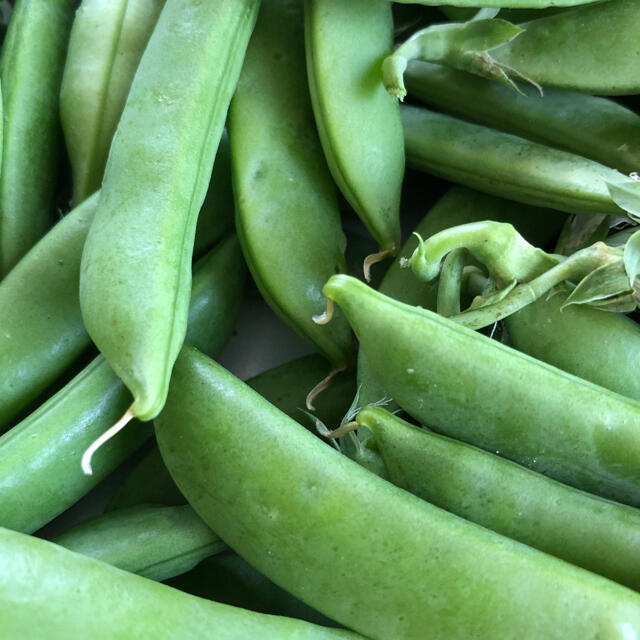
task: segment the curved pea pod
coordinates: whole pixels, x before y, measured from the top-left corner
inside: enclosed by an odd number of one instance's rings
[[[126,415],[149,421],[162,409],[173,363],[185,338],[191,277],[191,258],[198,210],[202,204],[228,108],[258,9],[258,0],[176,0],[165,5],[140,62],[110,149],[96,216],[86,239],[81,265],[80,300],[83,318],[89,335],[133,395],[133,403]]]
[[[640,597],[630,590],[443,511],[382,480],[318,440],[213,361],[186,347],[177,360],[166,406],[155,423],[160,450],[175,480],[198,514],[240,555],[274,582],[334,620],[374,639],[424,638],[425,628],[433,638],[504,637],[533,638],[582,638],[599,633],[605,637],[623,637],[623,629],[640,630]]]
[[[60,115],[72,169],[73,185],[73,202],[78,203],[100,188],[111,141],[119,120],[136,69],[165,0],[83,0],[77,10],[71,31],[68,50],[60,92]]]
[[[328,362],[318,354],[311,354],[297,359],[266,371],[247,381],[248,385],[290,417],[306,426],[310,426],[302,410],[309,390],[321,379],[327,375]],[[108,509],[121,508],[147,503],[152,504],[175,505],[184,504],[186,500],[174,483],[162,460],[158,450],[155,446],[133,469],[108,504]],[[356,391],[354,373],[342,372],[333,379],[331,384],[317,397],[314,415],[326,425],[338,425],[345,414]]]
[[[394,400],[408,413],[421,422],[444,434],[493,451],[562,482],[631,505],[640,505],[640,403],[597,386],[525,355],[427,310],[403,304],[377,292],[349,276],[333,276],[324,288],[325,294],[339,304],[351,324],[377,378]]]
[[[405,143],[408,164],[416,168],[488,193],[533,205],[552,208],[571,213],[602,213],[635,217],[640,216],[640,183],[614,170],[582,157],[502,132],[420,108],[403,106],[401,110],[405,132]]]
[[[414,231],[425,239],[445,229],[489,218],[493,220],[512,223],[534,246],[546,245],[556,237],[562,225],[563,217],[558,212],[526,205],[516,205],[512,202],[459,186],[455,186],[448,191],[427,214]],[[435,312],[437,304],[438,281],[426,282],[415,277],[410,270],[402,266],[411,256],[419,244],[416,235],[411,235],[394,262],[389,268],[379,288],[380,293],[410,305],[419,306]],[[358,384],[360,388],[361,406],[377,401],[387,395],[368,363],[364,350],[360,349],[358,355]]]
[[[411,62],[405,73],[405,82],[410,95],[456,116],[473,120],[483,125],[578,154],[625,173],[640,169],[640,116],[612,100],[580,93],[558,89],[545,89],[543,97],[533,88],[521,86],[521,94],[494,82],[438,65],[421,62]]]
[[[30,533],[38,529],[73,504],[101,481],[143,443],[150,434],[149,426],[137,424],[119,433],[102,447],[95,457],[92,476],[84,475],[80,465],[81,457],[88,446],[121,415],[131,401],[130,394],[102,356],[98,356],[72,380],[28,417],[0,438],[0,525]],[[244,272],[237,240],[231,237],[202,259],[196,267],[190,315],[190,329],[187,339],[213,355],[219,352],[232,329],[241,300]]]
[[[307,86],[304,57],[302,2],[297,0],[270,0],[263,3],[256,29],[248,49],[239,83],[230,108],[230,132],[234,189],[236,200],[236,225],[246,261],[254,279],[266,301],[281,317],[331,361],[335,367],[344,367],[353,357],[352,337],[346,321],[342,318],[333,327],[316,325],[311,318],[324,310],[322,287],[329,274],[345,271],[345,238],[341,228],[335,190],[316,134]],[[283,11],[288,20],[282,21]]]
[[[75,526],[53,539],[55,543],[70,550],[93,558],[147,578],[160,581],[168,579],[190,570],[206,557],[224,550],[226,546],[202,521],[189,506],[160,507],[145,505],[111,512]]]
[[[520,36],[494,53],[497,60],[545,86],[563,87],[603,95],[631,94],[640,92],[640,79],[636,70],[640,64],[640,52],[637,46],[637,36],[640,29],[640,5],[637,0],[614,0],[613,2],[599,3],[527,22],[521,25],[526,30]]]
[[[538,300],[504,320],[515,348],[552,365],[618,393],[640,401],[640,379],[633,373],[640,359],[640,326],[622,314],[607,312],[587,307],[564,306],[568,296],[567,292],[559,292],[545,299]]]
[[[425,429],[419,429],[379,408],[365,408],[358,414],[357,423],[373,431],[375,444],[384,461],[391,481],[396,485],[439,507],[464,518],[636,590],[640,585],[639,557],[640,539],[640,511],[572,488],[492,454]]]
[[[401,121],[398,107],[381,86],[381,61],[393,48],[393,23],[390,3],[385,0],[307,0],[305,6],[305,38],[307,67],[313,110],[324,152],[333,177],[343,194],[380,246],[381,251],[396,252],[400,244],[399,206],[404,168],[404,146]]]
[[[0,276],[5,275],[40,238],[54,222],[54,196],[61,139],[58,116],[58,97],[73,14],[74,0],[18,0],[12,12],[0,62],[0,80],[2,84],[3,121],[2,170],[0,177]]]
[[[62,637],[72,640],[90,637],[96,640],[112,640],[116,638],[147,638],[196,640],[205,637],[214,637],[218,640],[235,640],[239,638],[263,638],[267,640],[305,640],[356,639],[361,637],[348,631],[325,628],[301,621],[256,613],[204,600],[67,550],[55,544],[0,528],[0,616],[3,622],[3,634],[8,638],[27,638]]]

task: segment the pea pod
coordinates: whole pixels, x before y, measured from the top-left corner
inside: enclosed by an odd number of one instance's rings
[[[414,418],[444,434],[493,451],[562,482],[611,499],[636,506],[640,504],[640,438],[637,427],[640,416],[640,403],[599,387],[525,355],[427,310],[407,305],[382,295],[349,276],[333,276],[325,287],[325,294],[339,304],[349,319],[376,377],[395,401]]]
[[[612,2],[598,3],[527,22],[521,25],[525,30],[523,34],[495,52],[495,59],[546,86],[564,87],[601,95],[633,94],[640,92],[640,82],[637,71],[640,60],[640,52],[637,46],[637,35],[640,28],[640,3],[636,0],[613,0]]]
[[[328,364],[326,360],[317,354],[311,354],[266,371],[248,380],[247,384],[290,417],[307,426],[309,422],[302,412],[308,392],[315,384],[327,374]],[[186,500],[176,486],[163,463],[158,449],[154,447],[133,469],[108,504],[108,509],[128,507],[146,503],[152,504],[175,505],[185,504]],[[355,393],[355,382],[353,374],[344,372],[334,378],[331,385],[317,398],[315,416],[326,425],[337,425],[344,416]]]
[[[307,66],[313,109],[323,149],[333,176],[341,191],[384,251],[395,253],[400,245],[399,207],[404,166],[404,152],[401,120],[398,107],[384,92],[381,86],[380,62],[391,51],[393,43],[393,24],[390,3],[385,0],[307,0],[305,6],[305,39]]]
[[[632,591],[445,512],[389,484],[318,440],[210,359],[185,346],[176,364],[167,402],[155,425],[161,453],[177,483],[196,511],[235,550],[263,574],[332,619],[374,639],[424,638],[425,628],[433,638],[503,637],[550,638],[619,637],[640,630],[640,597]],[[330,283],[350,278],[335,275]],[[463,608],[450,604],[464,601]]]
[[[513,0],[483,0],[482,7],[489,7],[523,9],[542,9],[550,7],[570,7],[578,5],[588,4],[597,0]],[[447,5],[454,7],[467,7],[478,8],[478,0],[447,0]],[[441,0],[394,0],[400,3],[418,4],[430,6],[441,6]]]
[[[28,417],[0,438],[0,525],[29,533],[38,529],[86,494],[141,445],[150,434],[149,425],[135,425],[105,444],[96,457],[92,476],[85,476],[80,467],[81,456],[89,444],[122,414],[132,397],[102,356],[98,356],[64,387]],[[230,237],[201,260],[197,268],[194,281],[188,340],[211,354],[218,354],[232,329],[241,299],[244,273],[237,239]]]
[[[533,205],[553,208],[572,213],[606,213],[616,215],[640,216],[640,183],[600,164],[561,150],[551,148],[508,134],[416,107],[402,107],[407,161],[411,166],[489,193]],[[621,197],[620,190],[628,191],[628,197]]]
[[[73,203],[78,203],[100,188],[105,165],[112,137],[118,123],[135,71],[165,0],[83,0],[74,18],[60,92],[60,115],[73,173]]]
[[[3,634],[9,638],[25,637],[29,638],[62,637],[72,640],[90,637],[96,640],[111,640],[115,638],[152,638],[194,640],[210,636],[220,640],[257,637],[267,640],[303,640],[356,639],[360,637],[348,631],[329,629],[297,620],[255,613],[193,597],[166,586],[69,551],[52,543],[5,529],[0,529],[0,616],[3,621]]]
[[[640,169],[640,116],[612,100],[559,89],[545,89],[543,97],[535,88],[521,87],[521,94],[488,80],[430,63],[411,62],[405,73],[405,81],[410,95],[458,117],[471,119],[483,125],[504,131],[540,143],[567,150],[626,173]]]
[[[133,395],[133,402],[126,416],[150,420],[162,409],[173,362],[184,340],[188,311],[191,259],[198,210],[202,204],[228,108],[258,8],[258,0],[176,0],[165,5],[140,62],[111,146],[97,212],[86,240],[81,264],[80,299],[83,319],[89,335]]]
[[[2,172],[0,176],[0,277],[5,275],[32,246],[42,237],[54,221],[54,196],[61,141],[58,117],[58,97],[73,14],[74,0],[18,0],[12,12],[0,62],[0,80],[2,84],[3,118]]]
[[[384,461],[391,480],[394,484],[435,505],[459,516],[637,590],[640,585],[638,550],[640,546],[640,511],[579,491],[492,454],[425,429],[419,429],[379,408],[365,408],[358,414],[357,423],[373,432],[376,446]]]
[[[118,510],[79,524],[53,539],[55,543],[77,553],[82,554],[150,579],[161,581],[181,574],[191,569],[206,557],[224,550],[226,546],[198,517],[188,505],[171,507],[142,506]]]
[[[343,318],[333,327],[315,325],[311,318],[323,311],[321,288],[329,274],[346,271],[344,255],[345,239],[341,227],[335,191],[315,131],[304,65],[302,0],[268,0],[262,4],[259,21],[248,49],[242,73],[230,110],[230,131],[234,187],[236,198],[236,225],[246,261],[263,296],[274,310],[301,335],[310,342],[337,367],[343,367],[353,357],[351,333]],[[289,17],[282,21],[283,12]]]

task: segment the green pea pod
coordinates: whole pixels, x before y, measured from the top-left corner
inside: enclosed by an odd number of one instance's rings
[[[578,154],[625,173],[640,169],[640,116],[612,100],[559,89],[545,89],[543,97],[535,88],[522,87],[522,95],[490,81],[438,65],[420,62],[411,62],[404,77],[410,95],[456,116],[473,120],[483,125]]]
[[[492,194],[533,205],[553,208],[572,213],[604,213],[635,216],[640,216],[640,183],[616,171],[582,157],[501,132],[416,107],[401,107],[405,132],[405,143],[408,163],[414,167]],[[619,196],[614,189],[622,184],[630,191],[626,199]]]
[[[123,108],[136,68],[166,0],[83,0],[78,8],[73,24],[60,92],[60,115],[72,168],[73,182],[73,203],[78,203],[100,188],[111,141]]]
[[[94,217],[99,195],[95,194],[68,214],[32,248],[0,284],[0,369],[5,375],[0,376],[0,433],[25,409],[59,378],[89,348],[90,340],[82,321],[78,296],[81,254],[89,227]],[[233,197],[231,191],[228,140],[223,136],[212,174],[209,190],[199,216],[194,254],[199,257],[233,227]]]
[[[445,229],[459,225],[489,219],[513,223],[523,236],[536,246],[547,245],[559,232],[563,222],[562,214],[548,209],[540,209],[525,205],[515,206],[513,202],[471,190],[457,185],[451,189],[438,201],[416,228],[415,232],[425,239]],[[438,281],[426,282],[415,277],[409,269],[403,267],[418,246],[417,236],[411,235],[396,259],[389,268],[379,288],[380,292],[402,302],[435,311],[438,291]],[[360,388],[361,406],[377,401],[387,395],[368,364],[365,352],[360,348],[358,355],[358,384]]]
[[[58,98],[73,14],[74,0],[18,0],[12,12],[0,60],[0,80],[2,84],[3,122],[2,171],[0,175],[0,277],[4,276],[33,245],[42,237],[54,221],[54,198],[61,140],[58,117]]]
[[[291,617],[326,626],[335,626],[336,623],[316,611],[273,583],[235,553],[228,552],[210,556],[191,571],[167,582],[169,585],[197,596],[258,612]]]
[[[258,9],[258,0],[175,0],[165,5],[141,60],[111,146],[96,216],[91,226],[83,252],[80,283],[81,312],[89,335],[133,395],[133,403],[124,418],[153,419],[163,406],[172,366],[185,337],[191,277],[191,258],[198,211],[203,201],[226,115]]]
[[[598,0],[492,0],[482,0],[482,7],[489,7],[523,9],[542,9],[550,7],[570,7],[578,5],[588,4]],[[479,4],[478,0],[447,0],[447,5],[454,7],[471,7],[476,10]],[[441,0],[393,0],[400,3],[417,4],[431,6],[439,6],[442,4]]]
[[[375,639],[424,638],[426,629],[433,638],[583,638],[587,636],[619,637],[640,631],[640,597],[628,589],[445,512],[397,488],[364,469],[314,437],[210,359],[185,346],[176,364],[167,402],[155,425],[161,453],[176,481],[196,511],[235,550],[263,574],[332,619]],[[334,276],[327,289],[330,293],[335,281],[352,280],[347,276]]]
[[[375,291],[350,276],[333,276],[325,287],[325,294],[340,305],[350,322],[377,378],[394,400],[414,418],[444,434],[493,451],[562,482],[630,505],[640,505],[640,436],[637,427],[640,416],[640,403],[568,374],[426,310],[400,303]]]
[[[308,77],[314,113],[324,152],[332,174],[341,191],[380,246],[381,251],[396,252],[400,244],[399,206],[404,168],[404,152],[402,126],[398,108],[380,86],[381,76],[380,63],[393,47],[393,23],[390,3],[385,0],[305,0],[305,41]]]
[[[305,406],[305,399],[310,389],[327,374],[329,363],[317,353],[297,359],[266,371],[247,381],[248,385],[290,417],[306,426],[309,422],[302,410]],[[175,485],[162,460],[158,450],[155,446],[133,469],[108,504],[108,509],[118,509],[146,503],[152,504],[175,505],[185,504],[186,500]],[[315,416],[326,425],[337,425],[348,410],[350,401],[356,392],[354,375],[349,372],[343,372],[332,380],[332,384],[315,399]]]
[[[396,485],[439,507],[464,518],[636,590],[640,585],[639,563],[637,550],[640,544],[640,511],[572,488],[485,451],[414,426],[379,408],[365,408],[358,414],[357,422],[373,432],[376,445],[385,462],[391,481]]]
[[[111,512],[75,526],[53,539],[55,543],[70,550],[93,558],[147,578],[160,581],[168,579],[190,570],[206,557],[224,550],[226,546],[202,521],[189,506],[159,507],[145,505]]]
[[[71,381],[27,418],[0,438],[0,525],[30,533],[38,529],[73,504],[101,481],[143,443],[150,433],[149,425],[135,425],[119,434],[102,447],[96,457],[91,476],[84,475],[80,466],[81,457],[90,443],[121,415],[131,401],[130,394],[102,356],[98,356]],[[190,316],[190,332],[187,339],[213,355],[218,354],[233,327],[241,299],[244,272],[237,240],[231,237],[202,259],[196,267]]]
[[[343,367],[353,358],[351,333],[345,320],[339,320],[334,327],[316,325],[311,318],[323,311],[322,285],[330,274],[347,271],[344,255],[345,239],[341,227],[335,191],[315,131],[304,66],[302,0],[268,0],[263,2],[257,26],[248,49],[239,83],[230,110],[230,132],[234,187],[236,198],[236,225],[246,261],[263,296],[274,310],[301,335],[310,342],[337,367]]]
[[[495,51],[495,58],[500,62],[513,68],[545,86],[563,87],[603,95],[633,94],[640,92],[640,79],[637,72],[640,61],[637,39],[640,28],[640,3],[636,0],[614,0],[610,2],[599,3],[531,21],[521,25],[525,31],[522,35]]]
[[[356,640],[361,637],[348,631],[324,628],[302,621],[255,613],[193,597],[166,586],[72,552],[52,543],[5,529],[0,529],[0,617],[3,621],[2,634],[8,638],[52,638],[110,640],[117,638],[141,638],[195,640],[212,636],[219,640],[236,640],[240,638],[260,638],[266,640]]]

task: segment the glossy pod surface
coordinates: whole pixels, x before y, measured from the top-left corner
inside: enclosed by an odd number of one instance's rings
[[[189,506],[159,507],[145,505],[111,512],[75,526],[55,538],[53,542],[70,550],[153,580],[162,581],[181,574],[191,569],[203,559],[222,550],[227,547],[202,521]]]
[[[305,0],[305,37],[307,68],[314,114],[323,148],[333,177],[342,192],[383,250],[397,250],[400,243],[399,205],[404,166],[404,152],[402,126],[397,102],[383,89],[381,77],[381,61],[393,48],[393,22],[390,3],[385,0]]]
[[[141,638],[200,640],[204,637],[214,637],[218,640],[239,640],[247,638],[263,638],[267,640],[304,640],[355,639],[361,637],[346,631],[328,629],[297,620],[255,613],[201,599],[64,549],[54,544],[4,529],[0,529],[0,616],[3,622],[2,633],[8,638],[54,638],[107,640]]]
[[[379,408],[365,408],[358,414],[357,422],[373,432],[375,445],[383,459],[391,481],[398,486],[433,504],[459,516],[637,590],[640,586],[640,511],[569,487],[493,454],[424,429],[420,429]]]
[[[100,188],[110,145],[136,69],[165,0],[83,0],[75,15],[71,33],[60,93],[60,115],[73,173],[73,202],[78,203]]]
[[[425,638],[425,628],[433,639],[508,637],[581,639],[599,634],[612,639],[640,632],[640,597],[630,590],[458,518],[390,485],[318,440],[213,361],[186,347],[177,361],[166,406],[156,421],[156,431],[162,455],[177,483],[201,517],[214,526],[222,539],[267,577],[333,619],[375,639]],[[464,600],[464,607],[451,606]]]
[[[191,258],[198,211],[203,201],[230,101],[257,12],[258,0],[175,0],[165,5],[141,60],[111,146],[96,216],[89,232],[82,257],[80,295],[83,320],[92,339],[135,398],[130,413],[144,420],[152,419],[163,405],[172,366],[185,337],[191,278]]]
[[[40,238],[54,222],[54,196],[61,141],[59,118],[59,92],[73,15],[74,0],[18,0],[12,12],[0,59],[0,80],[2,84],[3,121],[2,170],[0,177],[0,277],[4,276]]]
[[[640,116],[612,100],[565,90],[545,88],[543,97],[535,88],[521,85],[522,95],[496,82],[434,64],[415,61],[410,63],[405,74],[405,82],[410,95],[456,116],[464,118],[541,143],[570,151],[625,173],[640,170]]]
[[[336,366],[344,366],[352,357],[352,336],[343,317],[333,326],[319,326],[312,321],[312,316],[321,314],[324,308],[322,285],[332,273],[347,271],[344,255],[345,238],[341,228],[335,189],[325,162],[315,128],[307,84],[304,59],[302,0],[268,0],[263,2],[258,22],[248,49],[239,83],[230,108],[230,130],[237,228],[247,263],[263,296],[274,310],[301,335],[311,343]]]
[[[493,451],[568,484],[627,504],[640,505],[640,403],[611,392],[525,355],[427,310],[403,304],[377,292],[350,276],[334,276],[323,289],[345,312],[379,381],[398,404],[417,420],[447,435]]]
[[[615,183],[630,182],[626,176],[588,159],[515,136],[424,109],[406,106],[401,108],[405,133],[405,144],[408,164],[413,167],[491,194],[534,205],[553,208],[572,213],[603,213],[626,215],[624,210],[614,202],[607,187],[607,182]]]
[[[64,387],[28,417],[0,438],[0,525],[29,533],[38,529],[82,497],[137,449],[150,434],[149,425],[133,424],[106,443],[95,456],[92,476],[85,475],[80,466],[81,457],[88,446],[122,415],[132,398],[103,357],[98,356]],[[194,279],[191,318],[193,329],[186,338],[212,355],[217,355],[232,329],[242,296],[243,270],[242,260],[236,239],[231,237],[200,261]]]

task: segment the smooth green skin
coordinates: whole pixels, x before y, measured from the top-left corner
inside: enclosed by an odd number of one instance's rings
[[[0,371],[5,372],[0,378],[0,434],[16,416],[60,377],[89,347],[90,339],[82,321],[78,296],[81,254],[89,227],[94,218],[98,197],[96,193],[68,214],[32,248],[0,284]],[[194,251],[194,255],[199,257],[233,227],[233,206],[228,139],[223,135],[214,167],[208,192],[199,215]]]
[[[508,317],[504,321],[515,348],[552,365],[618,393],[640,401],[640,379],[634,372],[640,359],[640,326],[622,314],[601,311],[585,306],[568,306],[562,311],[561,307],[569,294],[561,292],[548,299],[541,299]]]
[[[415,419],[444,434],[495,452],[564,483],[627,504],[640,505],[640,403],[573,376],[497,342],[430,311],[401,303],[377,292],[350,276],[333,276],[324,288],[325,294],[340,306],[349,320],[376,376],[394,400]]]
[[[482,7],[490,7],[522,9],[532,8],[533,9],[543,9],[549,7],[568,7],[596,2],[599,0],[503,0],[482,0]],[[470,7],[477,8],[479,4],[478,0],[447,0],[447,5],[454,7]],[[394,2],[432,6],[439,6],[442,4],[441,0],[394,0]]]
[[[305,408],[305,400],[309,390],[328,373],[329,365],[325,359],[316,353],[297,359],[266,371],[247,381],[248,385],[290,417],[307,427],[311,428],[310,419],[300,410]],[[158,450],[155,446],[134,468],[108,504],[108,509],[128,507],[146,503],[152,504],[175,505],[185,504],[186,500],[177,487],[166,468]],[[318,395],[314,402],[316,407],[314,414],[330,429],[337,427],[348,409],[356,391],[354,374],[349,372],[342,372],[334,378],[328,388]]]
[[[467,223],[489,219],[513,224],[526,239],[536,246],[546,246],[559,232],[563,222],[563,216],[554,211],[523,205],[516,205],[510,201],[474,191],[465,187],[455,186],[440,199],[414,230],[425,239],[445,229]],[[379,288],[379,292],[410,305],[419,306],[436,311],[438,281],[424,282],[415,277],[410,269],[401,267],[401,262],[411,257],[417,246],[417,238],[411,234],[394,262],[389,268]],[[358,382],[362,407],[387,395],[368,364],[366,355],[361,348],[358,354]]]
[[[73,185],[73,203],[78,203],[100,188],[110,145],[138,64],[166,0],[83,0],[75,14],[60,92],[60,116],[72,169]]]
[[[150,420],[163,408],[172,366],[185,338],[191,282],[191,259],[198,212],[203,202],[229,105],[257,13],[259,0],[174,0],[165,5],[140,62],[111,146],[96,216],[87,237],[81,264],[80,298],[83,320],[93,341],[134,396],[131,413],[142,420]]]
[[[168,582],[168,585],[194,595],[230,605],[237,606],[262,613],[286,616],[328,626],[336,626],[335,622],[316,611],[276,585],[233,552],[224,552],[206,559],[191,571]]]
[[[314,324],[312,316],[321,314],[325,307],[322,287],[329,275],[346,271],[344,235],[342,231],[334,185],[325,163],[315,129],[308,90],[304,59],[302,0],[265,0],[246,57],[239,83],[230,108],[230,134],[234,191],[236,199],[236,226],[246,261],[263,296],[274,311],[332,362],[335,367],[343,367],[353,359],[352,335],[344,318],[338,320],[334,326]]]
[[[430,638],[579,638],[592,637],[621,638],[640,629],[640,597],[630,590],[450,514],[392,486],[317,439],[213,361],[186,347],[176,363],[168,400],[155,425],[161,453],[177,483],[198,514],[240,555],[274,582],[334,620],[373,639],[423,639],[427,628]]]
[[[61,139],[58,115],[58,99],[75,0],[18,0],[12,12],[0,60],[0,78],[3,94],[3,121],[2,170],[0,177],[0,277],[6,275],[19,260],[45,233],[54,222],[54,197]]]
[[[401,239],[399,208],[405,160],[402,126],[398,105],[382,87],[381,62],[393,49],[393,23],[391,5],[387,0],[305,0],[305,39],[307,70],[314,114],[324,153],[332,175],[344,196],[383,250],[398,251]]]
[[[85,495],[139,447],[150,434],[149,425],[132,424],[102,446],[92,460],[93,475],[87,477],[81,469],[80,460],[87,447],[120,417],[131,401],[131,395],[102,356],[98,356],[72,380],[27,418],[0,438],[0,525],[29,533],[37,530]],[[231,236],[198,263],[195,273],[188,340],[214,356],[218,354],[231,332],[241,302],[244,274],[242,259],[236,239]]]
[[[640,511],[572,488],[492,454],[425,429],[417,428],[379,408],[366,408],[358,414],[357,422],[373,432],[376,445],[385,463],[390,480],[396,485],[439,507],[464,518],[636,590],[640,587]]]
[[[133,508],[117,510],[79,524],[53,539],[55,543],[70,550],[153,580],[162,581],[189,571],[205,558],[224,550],[227,546],[202,521],[188,505],[168,507],[142,505]]]
[[[605,181],[616,183],[629,183],[630,179],[614,170],[582,157],[557,149],[541,145],[525,139],[421,108],[405,106],[401,108],[405,132],[405,143],[408,164],[413,167],[491,194],[537,206],[548,207],[571,213],[607,213],[626,216],[626,211],[619,207],[611,198]]]
[[[608,99],[557,89],[545,89],[543,98],[536,89],[519,83],[524,96],[498,83],[438,65],[416,61],[410,63],[403,77],[410,95],[456,116],[470,119],[484,125],[578,154],[624,173],[635,171],[640,167],[640,115]]]
[[[640,51],[637,40],[640,29],[640,2],[636,0],[612,0],[524,23],[525,32],[512,42],[496,50],[495,58],[545,86],[555,86],[604,95],[634,94],[640,92],[640,79],[637,70],[640,65]]]
[[[346,631],[324,628],[301,621],[256,613],[204,600],[67,550],[55,544],[5,529],[0,529],[0,615],[4,637],[31,640],[50,638],[110,640],[130,640],[147,638],[193,640],[212,637],[218,640],[244,640],[248,638],[263,638],[267,640],[304,640],[355,639],[361,637]]]

